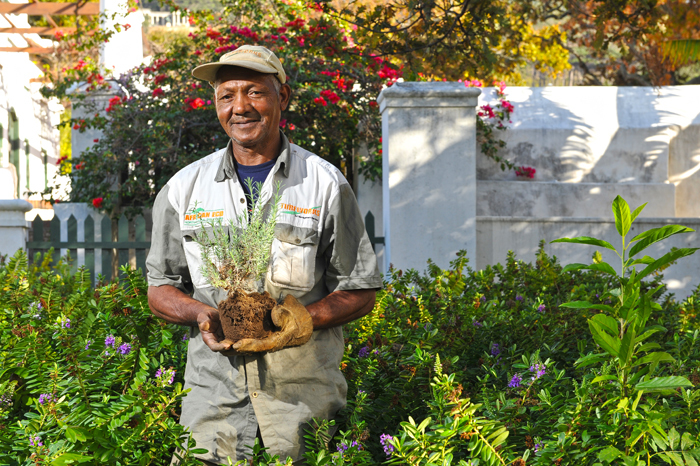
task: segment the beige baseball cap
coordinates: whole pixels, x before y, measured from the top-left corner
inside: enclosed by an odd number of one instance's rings
[[[277,56],[271,51],[265,47],[259,46],[243,45],[235,50],[227,53],[220,57],[218,62],[209,63],[198,66],[192,71],[192,75],[196,78],[208,81],[209,83],[213,84],[216,78],[217,71],[223,66],[236,66],[251,69],[263,73],[270,74],[274,74],[283,85],[286,81],[286,75],[281,63]]]

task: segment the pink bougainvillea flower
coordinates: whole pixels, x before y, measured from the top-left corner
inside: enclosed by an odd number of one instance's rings
[[[190,108],[194,110],[195,110],[204,106],[205,104],[203,100],[204,99],[198,98],[195,99],[189,102]]]

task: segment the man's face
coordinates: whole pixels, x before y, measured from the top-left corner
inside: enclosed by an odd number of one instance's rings
[[[217,76],[218,85],[215,90],[216,107],[219,121],[229,137],[236,143],[243,147],[252,148],[263,145],[274,132],[278,131],[281,112],[286,109],[290,96],[290,88],[285,83],[277,94],[274,83],[275,77],[269,74],[265,74],[244,68],[229,66],[221,68]]]

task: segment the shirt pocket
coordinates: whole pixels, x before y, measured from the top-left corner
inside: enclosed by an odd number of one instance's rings
[[[267,279],[272,285],[289,289],[309,292],[315,284],[315,266],[319,240],[318,233],[314,230],[277,225],[271,251],[271,262],[268,270]]]
[[[182,237],[183,247],[193,285],[197,288],[202,288],[211,286],[202,274],[202,262],[200,245],[196,241],[196,235],[202,232],[201,231],[193,230],[184,230],[182,233]]]

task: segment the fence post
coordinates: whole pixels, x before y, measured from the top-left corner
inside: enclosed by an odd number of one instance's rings
[[[391,264],[401,269],[412,268],[423,270],[429,257],[442,267],[447,267],[457,251],[465,248],[473,264],[476,259],[476,120],[475,109],[480,90],[466,87],[461,83],[437,82],[412,82],[395,84],[383,90],[377,99],[382,117],[383,155],[383,225],[385,241],[385,266]]]
[[[26,201],[18,199],[4,199],[0,201],[0,254],[14,255],[18,249],[23,249],[26,247],[27,235],[27,223],[25,219],[25,213],[32,209],[32,205]]]

